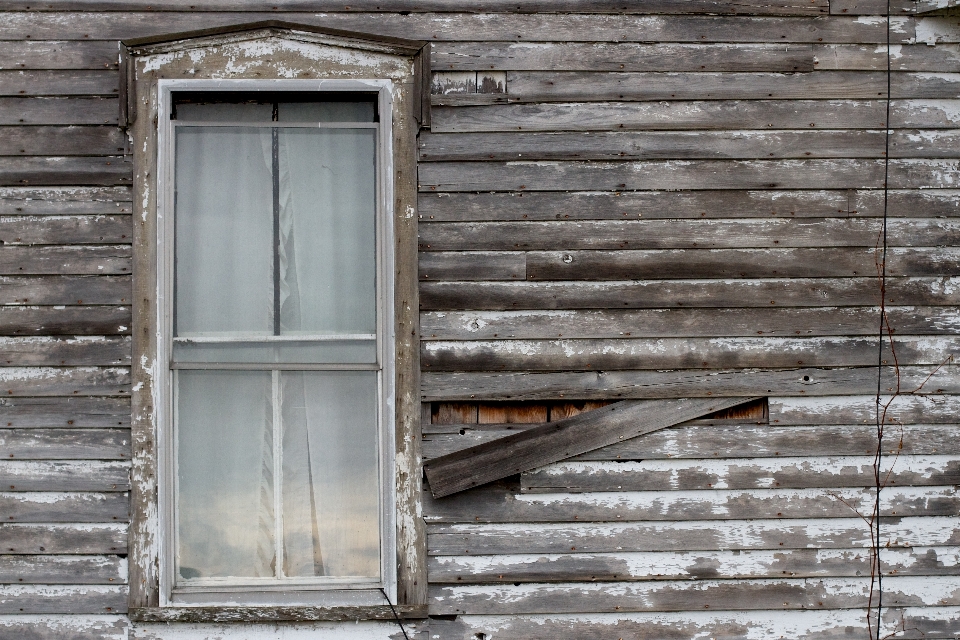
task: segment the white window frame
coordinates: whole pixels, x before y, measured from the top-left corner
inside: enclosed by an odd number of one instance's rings
[[[397,601],[395,401],[394,231],[393,104],[394,83],[389,79],[313,80],[224,80],[192,79],[184,80],[158,80],[157,209],[157,369],[160,379],[155,389],[158,430],[158,477],[160,606],[308,606],[335,607],[379,606]],[[286,583],[177,586],[175,580],[176,525],[175,520],[175,464],[173,374],[171,366],[173,290],[174,123],[171,119],[174,92],[256,92],[316,93],[318,100],[331,93],[376,92],[379,112],[377,158],[377,343],[379,372],[380,520],[380,582],[351,583],[331,578],[299,580]],[[358,369],[362,367],[329,365],[293,365],[289,369],[307,370]],[[229,365],[196,366],[196,368],[231,369]],[[257,365],[243,368],[257,371]]]

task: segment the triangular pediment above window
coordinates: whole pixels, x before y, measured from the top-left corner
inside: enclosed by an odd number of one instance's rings
[[[210,79],[307,80],[387,78],[399,83],[415,83],[415,112],[423,126],[429,125],[429,43],[425,42],[277,21],[266,21],[184,33],[168,34],[124,41],[121,45],[121,123],[130,124],[136,119],[133,84],[146,77],[172,79]]]

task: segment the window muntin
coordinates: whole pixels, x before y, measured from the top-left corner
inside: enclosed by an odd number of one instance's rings
[[[384,462],[385,379],[384,326],[383,246],[379,183],[381,143],[376,102],[323,93],[291,100],[260,94],[250,101],[191,101],[177,104],[172,129],[175,187],[172,254],[171,374],[173,422],[174,587],[182,590],[242,586],[314,588],[383,585],[386,556],[383,487],[391,480]]]

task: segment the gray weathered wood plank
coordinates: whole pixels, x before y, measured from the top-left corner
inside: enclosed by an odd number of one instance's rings
[[[471,400],[476,401],[537,401],[562,399],[609,400],[625,398],[654,398],[720,396],[742,396],[759,390],[776,396],[819,396],[845,394],[868,394],[876,391],[877,370],[875,366],[858,368],[811,368],[769,369],[645,371],[641,370],[539,373],[535,372],[423,372],[422,377],[422,396],[425,401]],[[955,366],[945,365],[935,373],[924,388],[950,394],[960,394],[960,372]],[[899,371],[902,386],[910,391],[919,387],[931,374],[930,367],[901,367]],[[892,367],[883,367],[882,372],[883,389],[890,388],[897,376]]]
[[[118,69],[118,44],[108,41],[77,42],[61,41],[0,41],[0,70],[37,69],[49,70],[56,69]]]
[[[51,616],[44,617],[12,615],[0,617],[0,635],[18,640],[127,640],[129,636],[129,622],[127,618],[115,615]]]
[[[877,255],[874,249],[849,248],[629,250],[581,251],[477,252],[429,252],[420,254],[420,279],[434,281],[502,280],[525,279],[529,281],[589,280],[594,281],[615,280],[777,278],[813,278],[862,277],[877,273]],[[960,252],[952,248],[890,248],[886,256],[888,276],[937,277],[960,272]],[[764,306],[747,299],[723,306]],[[753,288],[750,297],[764,296],[763,287]],[[511,263],[509,270],[499,266]],[[493,256],[499,264],[490,264]],[[710,286],[723,286],[719,281]],[[673,301],[669,306],[681,306]]]
[[[537,161],[424,163],[420,166],[419,177],[420,189],[424,191],[566,191],[574,188],[578,190],[703,189],[792,189],[815,188],[847,189],[876,188],[883,185],[884,161],[867,159],[827,159],[805,160],[782,159],[778,160],[726,160],[587,162],[575,161],[546,163]],[[889,185],[895,188],[934,188],[960,182],[960,173],[955,162],[935,159],[892,159],[889,163]]]
[[[0,157],[0,185],[115,185],[130,184],[132,180],[132,166],[128,159],[121,156],[78,157],[74,156],[31,156],[29,157]]]
[[[789,368],[794,366],[823,367],[868,366],[877,364],[878,342],[877,337],[756,338],[732,337],[728,338],[650,338],[453,341],[430,341],[422,343],[421,362],[425,370],[436,371],[506,370],[521,371],[539,371],[671,369]],[[900,365],[927,365],[935,367],[955,356],[957,342],[951,337],[934,338],[897,336],[892,349],[885,341],[882,352],[883,364],[894,364],[893,349]]]
[[[420,223],[420,251],[612,250],[625,249],[686,249],[828,247],[875,247],[883,224],[879,219],[854,219],[842,217],[829,219],[783,219],[667,220],[567,221],[452,223]],[[887,220],[887,247],[935,247],[960,245],[960,220],[909,218]]]
[[[0,335],[10,336],[75,335],[130,335],[131,312],[129,307],[115,306],[72,306],[68,307],[50,306],[41,307],[7,306],[0,308]]]
[[[90,214],[128,214],[132,211],[131,202],[132,193],[130,187],[73,187],[0,187],[0,215],[67,215]]]
[[[0,555],[0,583],[27,584],[124,584],[126,580],[126,560],[116,556]]]
[[[789,610],[861,608],[867,606],[870,590],[870,577],[843,578],[740,580],[701,580],[693,590],[686,582],[595,583],[471,586],[454,587],[436,586],[431,588],[431,610],[444,615],[475,614],[551,613],[641,611],[685,611],[702,609],[704,600],[715,610],[737,610],[768,609]],[[957,606],[960,602],[953,579],[945,578],[891,576],[884,579],[884,596],[888,604],[923,606],[934,596],[939,605]]]
[[[43,216],[15,215],[17,216],[0,216],[0,241],[5,246],[45,244],[126,244],[131,242],[132,234],[132,222],[129,215],[84,215],[62,216],[49,215]]]
[[[770,424],[793,425],[822,424],[875,424],[877,407],[875,395],[845,395],[829,398],[770,398]],[[956,416],[960,408],[960,396],[944,394],[933,378],[918,394],[909,394],[913,389],[908,385],[900,385],[905,394],[895,398],[886,409],[886,422],[889,426],[886,430],[886,441],[897,444],[900,424],[950,424],[956,422]],[[886,385],[882,392],[892,395],[893,389]],[[889,400],[889,396],[880,396],[885,406]]]
[[[0,460],[0,488],[11,491],[129,491],[129,465],[125,462],[83,461],[84,462],[42,461]]]
[[[54,427],[66,428],[71,427],[115,427],[130,426],[130,402],[128,398],[117,397],[6,397],[0,400],[0,428],[13,427],[17,428]]]
[[[0,251],[0,275],[126,275],[131,273],[131,250],[129,245],[112,245],[102,246],[83,246],[3,247]]]
[[[117,98],[89,98],[85,97],[67,98],[44,97],[40,98],[16,97],[0,97],[0,125],[117,125],[119,120],[119,107]]]
[[[796,426],[742,424],[736,425],[693,425],[685,423],[680,426],[595,450],[571,459],[578,461],[626,461],[723,459],[852,456],[873,456],[877,447],[876,429],[873,424]],[[949,424],[920,424],[891,427],[885,439],[884,453],[893,457],[899,454],[927,456],[948,454],[958,434],[956,427]],[[517,431],[476,430],[467,425],[460,425],[464,433],[424,435],[424,459],[430,459],[511,435]],[[948,422],[942,415],[931,417],[931,421]]]
[[[810,549],[794,550],[722,551],[664,552],[621,552],[605,554],[571,553],[561,554],[518,554],[498,557],[456,556],[431,557],[428,569],[431,584],[481,584],[638,581],[774,578],[852,577],[870,574],[870,551],[864,548],[829,550]],[[934,576],[950,576],[960,555],[958,547],[919,547],[911,550],[889,550],[884,556],[883,575]]]
[[[131,276],[61,276],[0,276],[0,304],[7,305],[35,304],[40,305],[111,305],[128,304],[131,299]]]
[[[825,487],[869,487],[875,485],[873,456],[780,457],[774,459],[746,458],[713,460],[609,461],[563,461],[521,474],[521,490],[526,493],[583,492],[596,491],[695,490],[715,488],[740,489],[775,487],[790,488]],[[960,483],[960,462],[948,455],[930,456],[899,455],[885,460],[881,467],[885,486],[937,486]]]
[[[420,193],[418,205],[419,218],[425,222],[461,222],[541,220],[662,219],[762,218],[875,217],[883,215],[883,192],[879,190],[776,190],[742,191],[724,191],[553,192],[441,193],[432,194]],[[888,213],[889,217],[957,217],[960,213],[960,191],[949,189],[930,190],[889,190],[888,195]],[[434,134],[428,140],[446,136]]]
[[[126,554],[127,544],[127,524],[14,524],[0,524],[0,553],[9,554]]]
[[[14,367],[9,365],[0,369],[0,390],[6,393],[4,399],[9,400],[16,396],[117,396],[128,397],[131,385],[129,367],[108,368],[104,367]]]
[[[18,429],[6,428],[0,430],[0,438],[6,458],[24,460],[130,460],[130,429]],[[4,490],[13,490],[8,486],[3,486]]]
[[[687,102],[659,93],[646,97],[657,102],[589,102],[526,104],[510,104],[464,107],[433,107],[431,129],[435,133],[461,132],[534,131],[692,130],[753,129],[882,129],[885,122],[885,104],[878,100],[811,100],[799,95],[793,100],[704,100],[702,93]],[[891,128],[955,128],[960,119],[952,100],[896,100],[891,103]],[[690,78],[684,78],[679,86],[690,87]]]
[[[646,280],[632,274],[626,276],[626,281],[610,282],[549,282],[421,282],[421,310],[587,309],[610,308],[742,307],[753,308],[771,305],[809,307],[823,306],[825,299],[838,306],[866,306],[879,304],[879,298],[875,277],[828,278],[767,278],[760,280],[719,279],[710,281]],[[954,305],[960,303],[960,279],[946,276],[943,280],[935,277],[892,277],[887,280],[887,302],[892,305]],[[420,259],[426,262],[437,254],[426,253]]]
[[[49,492],[1,492],[0,497],[0,505],[6,523],[104,523],[115,522],[126,523],[128,516],[128,496],[123,493],[108,493],[78,492],[67,493]]]
[[[693,550],[777,549],[835,549],[862,548],[870,545],[869,533],[861,519],[855,517],[802,521],[709,521],[630,523],[441,524],[428,526],[429,553],[434,556],[591,553],[688,551]],[[952,517],[887,518],[880,522],[885,548],[895,549],[928,546],[955,546],[960,535],[960,524]]]
[[[627,400],[569,418],[517,433],[492,443],[485,443],[444,457],[436,458],[423,466],[432,494],[438,498],[592,450],[623,440],[628,439],[745,402],[747,398],[719,399]]]
[[[511,489],[495,485],[467,491],[454,499],[433,499],[428,490],[424,492],[424,516],[427,523],[477,523],[574,522],[687,521],[762,519],[850,518],[857,509],[871,508],[875,493],[868,489],[773,489],[646,492],[608,492],[573,494],[516,494]],[[887,488],[882,493],[881,513],[885,516],[955,516],[960,500],[954,487],[898,488]]]
[[[428,312],[421,313],[421,333],[424,340],[471,340],[508,339],[654,337],[793,336],[798,329],[806,336],[876,335],[879,324],[879,307],[825,307],[802,309],[674,309],[586,311]],[[960,332],[960,313],[949,307],[887,307],[888,320],[892,329],[899,335],[937,335],[946,332]]]
[[[884,153],[884,132],[858,130],[794,131],[778,131],[602,132],[562,133],[506,133],[420,134],[420,161],[586,160],[639,159],[723,159],[804,158],[877,158]],[[891,158],[959,158],[957,132],[950,130],[894,130],[890,142]]]
[[[520,5],[510,0],[480,0],[468,6],[471,12],[540,13],[570,12],[650,14],[701,14],[770,15],[816,15],[829,13],[829,2],[825,0],[741,0],[734,2],[727,0],[653,0],[640,4],[625,3],[619,0],[538,0],[526,2]],[[82,10],[95,11],[182,11],[186,10],[209,11],[235,11],[239,9],[249,11],[347,11],[356,12],[383,11],[448,12],[465,10],[464,4],[451,0],[426,0],[413,5],[403,0],[358,0],[351,5],[328,1],[282,0],[278,2],[237,2],[229,0],[173,0],[162,5],[153,4],[147,0],[100,0],[93,4],[79,0],[48,0],[44,8],[68,11]],[[22,10],[32,8],[30,4],[21,0],[5,0],[0,6],[4,10]]]
[[[1,70],[0,75],[0,96],[54,96],[77,95],[98,95],[109,96],[118,94],[119,76],[115,70]]]
[[[103,156],[126,152],[126,137],[118,127],[93,126],[69,126],[0,127],[0,155],[15,156]]]
[[[662,43],[655,44],[611,43],[597,44],[545,43],[536,45],[477,42],[437,44],[432,48],[431,57],[432,69],[439,71],[481,71],[493,69],[501,71],[536,70],[570,71],[575,70],[602,71],[676,72],[703,71],[732,72],[812,72],[815,68],[815,57],[819,49],[810,45],[770,44],[684,44]]]
[[[100,585],[64,586],[4,585],[0,587],[0,614],[81,614],[104,613],[124,613],[127,608],[127,590],[126,586]]]
[[[131,345],[129,337],[102,337],[98,336],[70,337],[0,337],[0,367],[51,366],[89,366],[93,365],[104,366],[126,365],[130,363],[130,349]]]
[[[792,17],[710,16],[673,15],[668,18],[617,14],[479,14],[464,12],[427,13],[333,12],[317,14],[315,5],[302,12],[273,12],[245,12],[229,11],[207,12],[180,11],[176,12],[93,11],[85,4],[85,11],[40,12],[36,11],[6,12],[0,28],[0,40],[90,40],[119,40],[276,19],[290,22],[407,38],[438,41],[480,41],[661,42],[737,42],[886,43],[885,25],[878,21],[865,21],[843,16]],[[891,41],[896,44],[913,43],[919,28],[926,38],[944,42],[957,42],[957,33],[950,21],[897,15],[891,21]]]

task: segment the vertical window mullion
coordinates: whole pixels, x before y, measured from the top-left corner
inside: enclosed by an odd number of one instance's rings
[[[282,445],[282,396],[279,370],[272,370],[273,433],[274,483],[273,481],[275,514],[274,521],[275,558],[276,565],[275,577],[284,578],[283,565],[283,509],[282,494],[283,472]]]
[[[271,129],[272,139],[272,169],[273,191],[273,276],[274,294],[273,298],[274,324],[274,335],[280,335],[280,189],[279,166],[279,129],[275,126]],[[274,102],[273,113],[273,122],[278,121],[278,104]]]

